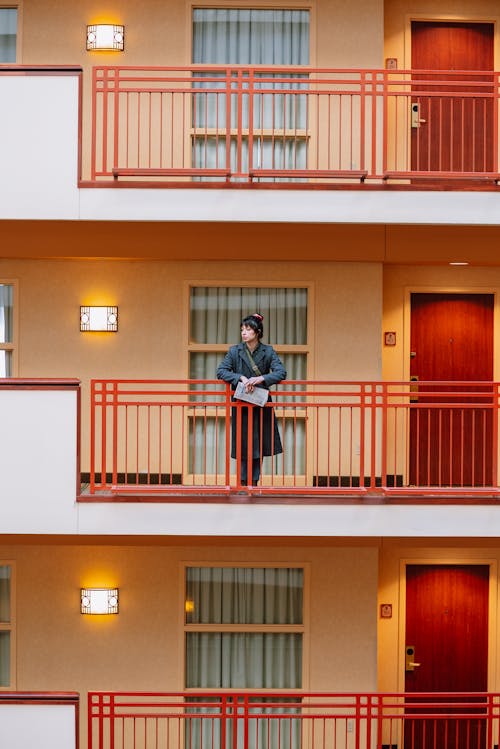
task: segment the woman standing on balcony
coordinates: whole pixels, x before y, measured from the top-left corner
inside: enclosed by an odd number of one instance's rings
[[[271,345],[262,344],[263,330],[263,316],[257,312],[241,320],[241,334],[242,342],[231,347],[217,369],[217,377],[231,384],[234,391],[239,382],[243,383],[246,393],[253,393],[255,388],[263,388],[268,390],[270,386],[277,384],[286,378],[286,371],[279,357]],[[260,477],[262,457],[280,454],[283,450],[279,432],[273,409],[269,407],[250,406],[241,408],[241,484],[248,485],[248,411],[252,412],[252,469],[251,484],[256,485]],[[231,458],[237,458],[237,436],[236,409],[233,408],[231,436]]]

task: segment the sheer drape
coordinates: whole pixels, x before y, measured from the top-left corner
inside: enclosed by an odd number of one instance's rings
[[[12,342],[13,314],[13,287],[10,285],[0,284],[0,343],[7,343]]]
[[[301,688],[302,637],[300,634],[286,633],[275,634],[271,633],[197,633],[189,632],[187,636],[186,644],[188,656],[186,665],[187,687],[199,686],[203,688],[268,689]]]
[[[0,284],[0,344],[11,343],[13,339],[13,289],[12,285]],[[0,377],[12,376],[12,355],[11,351],[3,350],[0,349]]]
[[[186,569],[186,599],[189,603],[186,613],[186,624],[249,624],[254,625],[303,624],[303,570],[299,568],[271,568],[191,567]]]
[[[193,62],[203,64],[290,65],[305,65],[309,63],[309,12],[305,10],[291,10],[206,8],[193,10]]]
[[[249,626],[247,632],[187,631],[186,636],[186,687],[211,689],[300,689],[302,685],[302,636],[300,632],[259,631],[259,627],[301,625],[303,621],[303,570],[298,568],[218,568],[187,568],[186,573],[186,625],[215,628],[219,625]],[[270,716],[250,719],[246,739],[244,722],[231,720],[225,724],[226,746],[222,746],[222,729],[220,720],[201,716],[216,713],[216,709],[192,706],[189,710],[193,715],[186,725],[186,742],[188,746],[202,746],[206,749],[255,749],[298,749],[301,745],[299,720],[273,718],[287,709],[259,707],[249,713]]]
[[[10,633],[6,632],[0,631],[0,687],[6,687],[10,685]]]
[[[10,567],[6,566],[0,566],[0,623],[7,624],[11,621],[10,600]],[[0,687],[5,687],[10,685],[10,631],[0,631]]]
[[[301,625],[303,620],[303,569],[290,568],[189,568],[186,573],[187,624],[224,625]],[[300,688],[302,681],[302,634],[295,632],[197,632],[189,631],[186,635],[186,686],[213,688]]]
[[[3,350],[0,349],[0,377],[12,377],[12,352]]]
[[[307,288],[193,287],[191,291],[190,314],[190,339],[192,343],[217,344],[222,343],[227,345],[240,341],[240,321],[247,315],[257,311],[264,315],[265,339],[275,345],[303,345],[307,343]]]
[[[194,9],[193,14],[193,64],[203,64],[298,66],[309,64],[309,10],[232,9]],[[249,96],[244,94],[241,99],[241,125],[246,130],[252,125],[255,136],[252,155],[253,168],[302,168],[306,166],[306,139],[298,133],[306,130],[307,118],[306,97],[293,93],[275,94],[275,90],[296,91],[306,87],[306,83],[258,83],[259,73],[253,96],[253,122],[249,122]],[[230,101],[224,92],[225,84],[212,81],[206,84],[197,83],[196,87],[214,89],[218,92],[195,95],[193,110],[193,125],[204,133],[206,128],[219,130],[226,127],[226,107],[231,106],[231,128],[237,127],[238,101],[233,94]],[[226,162],[226,135],[207,136],[193,138],[193,162],[197,167],[237,169],[236,140],[232,139],[230,145],[230,166]],[[241,171],[249,172],[248,144],[243,141]],[[273,137],[264,136],[264,130],[273,131]],[[299,81],[303,76],[294,75]]]
[[[0,8],[0,63],[14,63],[16,60],[16,45],[17,23],[17,10],[14,8]]]

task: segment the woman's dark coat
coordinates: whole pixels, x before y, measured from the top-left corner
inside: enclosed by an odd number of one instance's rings
[[[253,412],[253,433],[252,438],[253,448],[252,457],[256,458],[282,453],[283,449],[273,408],[267,405],[262,408],[258,406],[249,406]],[[217,377],[231,384],[232,389],[235,389],[242,375],[248,378],[254,377],[256,374],[252,368],[246,353],[246,343],[240,343],[230,348],[217,370]],[[280,359],[272,346],[260,343],[252,354],[254,361],[265,381],[255,387],[262,387],[267,389],[271,386],[277,384],[286,378],[286,371]],[[246,459],[248,455],[247,429],[248,407],[242,407],[242,420],[241,457]],[[236,458],[236,409],[233,408],[231,423],[231,457]],[[262,446],[260,446],[260,436],[262,432]]]

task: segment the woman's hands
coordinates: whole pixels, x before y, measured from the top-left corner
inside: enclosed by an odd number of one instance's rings
[[[244,383],[246,392],[253,392],[255,386],[264,382],[264,378],[262,375],[249,378],[246,378],[243,374],[240,378],[240,381]]]

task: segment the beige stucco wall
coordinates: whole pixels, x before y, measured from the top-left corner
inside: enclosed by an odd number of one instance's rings
[[[15,562],[17,690],[78,690],[84,699],[87,690],[177,690],[183,687],[182,612],[183,608],[182,563],[268,564],[279,563],[305,564],[308,568],[308,588],[305,604],[305,661],[304,688],[314,691],[396,691],[404,688],[404,563],[478,563],[490,565],[490,607],[489,690],[498,691],[499,666],[496,640],[500,547],[492,541],[464,543],[456,539],[407,542],[397,539],[359,543],[297,540],[293,546],[265,541],[244,545],[239,541],[190,542],[185,539],[173,544],[152,538],[147,545],[67,545],[36,543],[5,543],[0,546],[0,561]],[[83,617],[79,612],[79,587],[119,586],[120,592],[120,615],[111,617]],[[379,605],[392,604],[392,619],[381,618]]]
[[[62,261],[0,260],[0,278],[18,281],[19,341],[19,377],[78,377],[84,382],[93,377],[122,377],[183,378],[188,376],[188,313],[190,284],[259,286],[304,285],[309,288],[309,323],[312,358],[309,368],[310,377],[321,379],[369,379],[378,377],[380,370],[380,342],[382,273],[380,264],[328,263],[260,263],[250,275],[248,261],[225,263],[142,261]],[[119,331],[117,335],[106,334],[86,335],[79,332],[79,308],[80,304],[117,304],[119,308]]]
[[[377,545],[327,547],[311,542],[289,546],[267,542],[250,546],[221,541],[208,545],[169,545],[154,542],[149,546],[0,545],[0,561],[14,561],[16,572],[16,642],[17,690],[77,690],[82,696],[82,732],[85,728],[87,690],[138,690],[175,691],[183,688],[183,606],[182,563],[294,563],[307,565],[309,582],[305,604],[305,689],[340,691],[374,690],[376,686]],[[120,591],[120,612],[118,616],[98,617],[82,616],[79,612],[79,588],[88,586],[118,586]]]
[[[163,3],[156,0],[145,0],[139,4],[131,0],[123,0],[103,6],[90,0],[72,4],[47,0],[20,0],[20,55],[18,62],[24,64],[80,64],[86,67],[96,64],[125,65],[186,65],[191,63],[191,16],[193,7],[226,5],[232,7],[309,8],[311,12],[311,64],[336,67],[377,67],[381,65],[383,46],[383,0],[363,0],[347,5],[340,0],[310,0],[304,3],[297,0],[257,3],[252,0],[219,3],[203,2],[192,3],[188,0],[169,0]],[[85,30],[87,24],[98,22],[123,23],[126,30],[125,51],[119,54],[109,53],[102,54],[88,53],[85,49]],[[47,43],[47,34],[41,32],[50,20],[50,44]]]
[[[191,13],[194,6],[214,6],[211,2],[193,3],[188,0],[170,0],[166,3],[148,0],[139,5],[131,0],[108,4],[105,8],[92,0],[71,4],[46,0],[20,0],[19,47],[18,62],[24,64],[79,64],[88,70],[94,64],[123,65],[185,65],[191,63]],[[496,0],[458,0],[445,6],[438,0],[427,0],[412,4],[405,0],[362,0],[347,5],[340,0],[311,0],[305,3],[294,0],[279,0],[268,7],[307,7],[311,9],[311,64],[332,67],[383,67],[385,57],[396,57],[401,67],[410,64],[409,26],[411,19],[436,19],[498,21],[500,17]],[[124,53],[88,53],[85,49],[85,25],[96,22],[124,23],[126,30],[126,44]],[[262,7],[251,0],[239,0],[237,7]],[[50,45],[45,32],[48,19],[50,23]],[[495,56],[499,60],[498,43]],[[223,3],[234,8],[235,3]]]
[[[384,267],[384,275],[383,330],[396,332],[397,346],[383,348],[383,379],[388,380],[400,380],[409,378],[410,353],[410,292],[432,292],[491,293],[495,295],[494,319],[494,379],[498,379],[500,372],[499,347],[500,314],[498,301],[500,288],[500,269],[491,267],[467,267],[396,265]]]
[[[90,378],[186,378],[188,374],[188,325],[189,283],[232,285],[307,285],[310,290],[309,318],[311,350],[308,375],[312,379],[379,379],[381,375],[380,335],[382,302],[382,273],[380,264],[328,263],[265,263],[255,266],[254,274],[249,276],[247,262],[220,263],[147,261],[70,261],[0,260],[0,280],[17,280],[18,300],[18,368],[14,375],[22,377],[74,377],[82,380],[82,467],[85,467],[87,446],[88,386]],[[115,334],[82,334],[79,330],[79,308],[81,304],[117,304],[119,308],[119,332]]]

